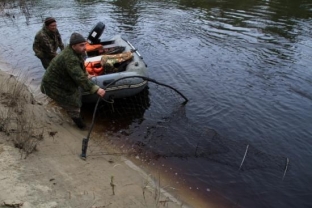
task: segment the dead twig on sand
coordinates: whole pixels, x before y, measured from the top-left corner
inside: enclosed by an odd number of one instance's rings
[[[115,195],[115,187],[116,185],[114,183],[114,176],[111,176],[111,180],[110,185],[112,188],[112,194]]]

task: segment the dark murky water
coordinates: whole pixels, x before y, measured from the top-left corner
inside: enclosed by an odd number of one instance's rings
[[[116,0],[103,2],[99,1],[28,1],[27,7],[16,7],[1,11],[0,26],[0,62],[9,65],[7,69],[25,78],[35,94],[39,97],[38,88],[42,76],[44,72],[38,59],[33,55],[32,44],[35,33],[40,29],[43,17],[54,16],[58,21],[58,27],[65,42],[68,43],[70,34],[75,31],[86,35],[96,22],[102,21],[107,25],[102,39],[120,33],[138,48],[149,67],[149,76],[177,88],[190,100],[181,112],[176,113],[173,107],[168,107],[173,97],[162,96],[157,97],[158,88],[150,87],[147,105],[135,116],[130,116],[122,120],[107,116],[101,120],[110,119],[115,120],[102,131],[118,137],[120,143],[126,142],[133,145],[138,152],[144,152],[147,163],[156,166],[171,177],[173,182],[189,188],[193,194],[202,198],[214,207],[310,207],[312,194],[312,141],[312,65],[311,56],[312,2],[305,0],[263,0],[207,1],[197,0],[158,1]],[[160,117],[160,113],[167,114],[167,118]]]

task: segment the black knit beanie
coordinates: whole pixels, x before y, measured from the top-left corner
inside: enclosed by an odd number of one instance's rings
[[[45,24],[45,26],[48,26],[52,23],[57,21],[52,17],[47,17],[44,22]]]
[[[73,33],[72,34],[70,38],[70,45],[73,45],[78,44],[84,42],[86,42],[86,39],[80,34],[75,32]]]

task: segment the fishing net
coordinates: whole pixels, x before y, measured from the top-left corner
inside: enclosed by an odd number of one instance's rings
[[[127,98],[104,102],[99,106],[97,114],[97,122],[101,127],[110,142],[119,147],[123,147],[121,154],[134,155],[145,161],[157,160],[161,158],[177,158],[182,159],[201,158],[206,161],[220,164],[230,166],[237,170],[245,171],[261,169],[270,169],[277,170],[283,173],[287,170],[289,161],[286,157],[269,154],[259,150],[246,142],[232,140],[221,136],[216,130],[202,126],[197,126],[187,119],[186,110],[185,100],[182,96],[172,89],[153,82],[149,82],[148,87],[135,96]],[[94,155],[99,154],[100,149],[96,149],[105,141],[97,140],[90,149],[91,149],[89,154]]]

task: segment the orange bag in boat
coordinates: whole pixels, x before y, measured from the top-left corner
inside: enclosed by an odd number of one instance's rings
[[[95,61],[93,62],[86,62],[84,63],[86,68],[87,72],[92,75],[100,75],[102,73],[103,69],[101,64],[100,61]]]
[[[86,45],[86,51],[89,52],[98,51],[99,55],[100,54],[104,52],[104,49],[102,45],[100,44],[91,44],[87,42]]]

